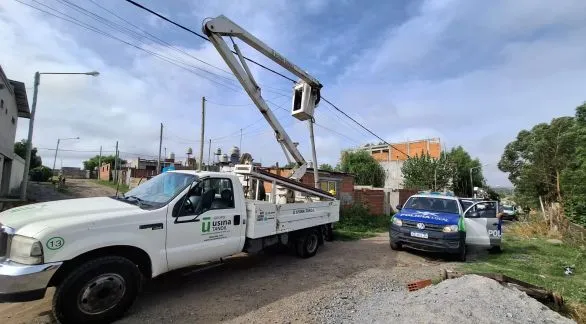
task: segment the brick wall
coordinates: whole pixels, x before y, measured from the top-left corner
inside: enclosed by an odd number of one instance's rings
[[[379,188],[356,188],[354,191],[354,203],[361,203],[365,205],[368,209],[371,214],[376,215],[381,215],[385,214],[384,210],[385,200],[385,194],[383,189]]]
[[[426,140],[421,140],[399,143],[393,143],[392,146],[385,147],[377,146],[371,150],[371,154],[376,160],[381,162],[398,161],[405,161],[408,157],[403,153],[405,153],[412,157],[428,153],[432,158],[439,158],[441,153],[441,143],[439,139],[424,139]]]
[[[332,181],[336,183],[337,190],[336,191],[337,198],[340,199],[342,204],[351,204],[353,200],[354,182],[354,177],[348,174],[336,172],[319,171],[320,181]],[[294,172],[290,169],[276,168],[272,168],[267,171],[284,177],[288,177]],[[314,187],[314,179],[313,170],[307,170],[306,174],[301,178],[301,182]],[[270,182],[265,182],[264,185],[266,193],[270,193],[272,189],[272,186]]]
[[[109,181],[111,178],[111,166],[108,162],[108,164],[102,164],[102,165],[99,170],[99,179],[102,180]]]

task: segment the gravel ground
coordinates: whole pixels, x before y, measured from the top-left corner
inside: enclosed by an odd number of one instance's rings
[[[397,290],[379,287],[371,295],[350,307],[343,307],[338,311],[333,312],[335,316],[329,317],[325,312],[323,322],[374,323],[388,323],[392,322],[411,323],[567,323],[574,323],[572,320],[565,318],[519,290],[503,286],[493,280],[475,275],[469,275],[456,279],[448,280],[436,285],[414,292],[409,293],[403,289]]]

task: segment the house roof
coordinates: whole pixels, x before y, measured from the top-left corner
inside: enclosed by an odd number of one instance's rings
[[[27,97],[25,84],[22,82],[12,80],[8,80],[14,91],[14,95],[17,107],[18,117],[26,118],[30,118],[31,116]]]

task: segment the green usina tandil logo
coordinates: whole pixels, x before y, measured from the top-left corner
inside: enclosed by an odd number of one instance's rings
[[[203,217],[202,220],[202,225],[201,229],[203,233],[210,232],[211,228],[211,218],[209,217]]]

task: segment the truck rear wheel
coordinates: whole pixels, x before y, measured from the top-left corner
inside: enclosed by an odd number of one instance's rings
[[[318,231],[314,230],[310,230],[300,237],[298,239],[296,242],[296,251],[298,256],[304,258],[308,258],[314,256],[317,252],[319,245],[319,235]]]
[[[60,323],[109,323],[121,317],[132,305],[140,289],[142,276],[137,266],[128,259],[117,256],[105,256],[86,262],[69,273],[57,288],[53,298],[53,313]]]

